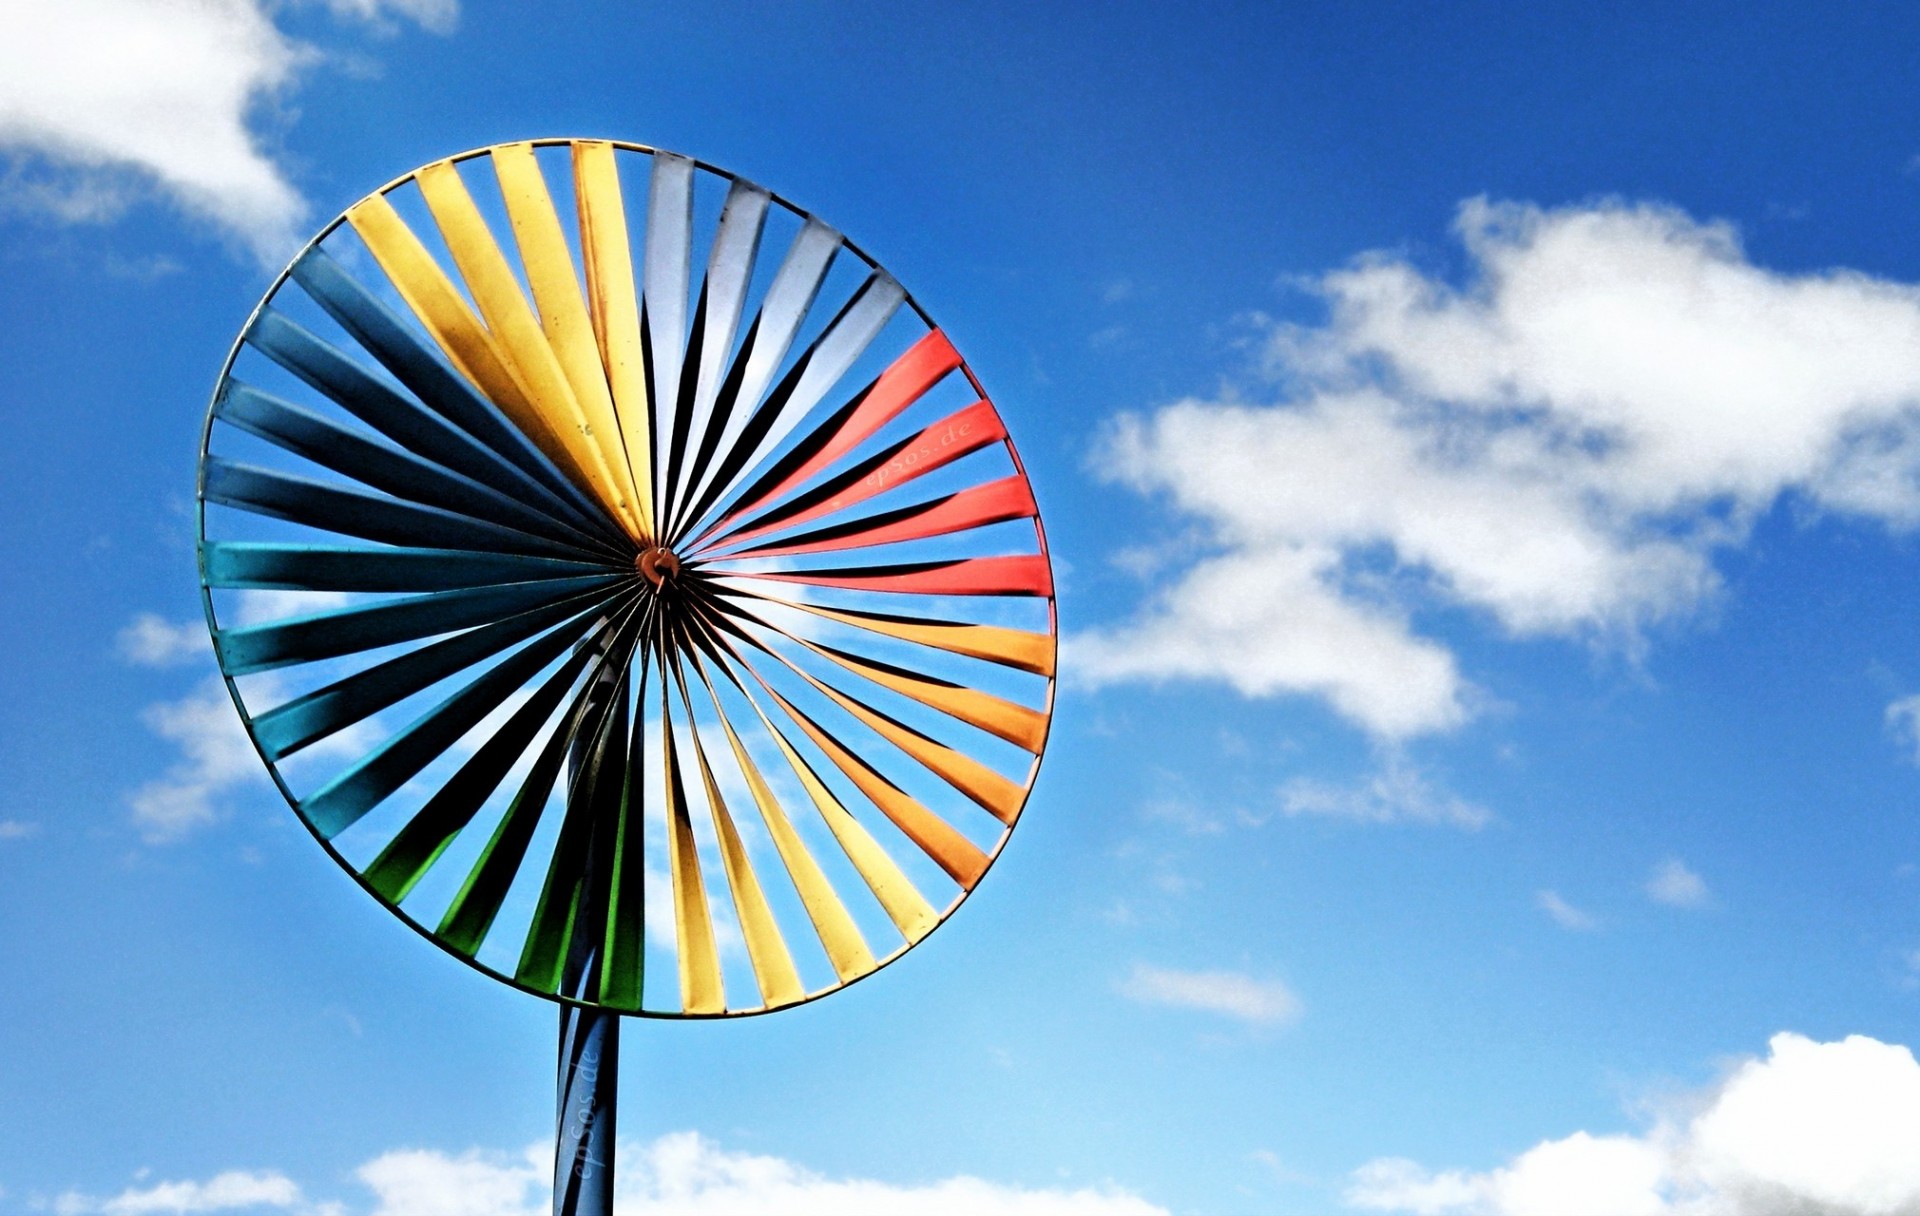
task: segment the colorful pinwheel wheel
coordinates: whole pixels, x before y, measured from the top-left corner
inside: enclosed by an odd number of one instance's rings
[[[364,887],[446,951],[523,989],[583,1007],[670,1017],[746,1014],[792,1005],[856,981],[919,942],[977,885],[1020,815],[1048,733],[1055,654],[1051,568],[1031,488],[997,411],[949,340],[889,274],[831,227],[755,185],[679,155],[598,140],[504,144],[427,165],[354,205],[297,257],[248,322],[218,384],[202,447],[200,568],[220,662],[254,743],[303,822]]]

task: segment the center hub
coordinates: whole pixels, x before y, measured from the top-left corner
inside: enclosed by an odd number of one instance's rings
[[[672,551],[664,547],[656,546],[643,551],[635,559],[636,570],[657,588],[662,588],[676,577],[680,570],[680,561]]]

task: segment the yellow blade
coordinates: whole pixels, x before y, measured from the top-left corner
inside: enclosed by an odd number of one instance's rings
[[[818,604],[781,600],[787,606],[874,632],[1049,677],[1055,673],[1054,639],[1049,635],[987,625],[911,622],[861,613],[835,610]]]
[[[672,726],[663,713],[663,757],[666,768],[667,820],[679,974],[683,1010],[690,1013],[720,1013],[725,1011],[723,987],[713,929],[676,754]]]
[[[418,170],[414,177],[489,331],[526,392],[527,399],[569,451],[576,466],[586,474],[597,497],[637,540],[640,535],[638,516],[628,493],[621,489],[601,443],[596,439],[554,352],[501,251],[451,162],[441,161]]]
[[[579,141],[572,146],[578,220],[593,327],[640,500],[640,512],[650,534],[655,530],[651,413],[630,244],[612,144],[596,141]]]
[[[723,713],[720,720],[765,824],[839,979],[845,983],[874,970],[876,963],[862,936],[822,871],[806,849]]]
[[[724,801],[696,730],[691,731],[695,752],[719,842],[724,868],[758,987],[768,1008],[791,1004],[804,998],[805,992],[783,938]]]
[[[881,775],[771,688],[773,698],[843,773],[895,824],[962,887],[970,890],[986,869],[989,857],[948,823]]]
[[[855,867],[909,944],[916,943],[939,923],[936,912],[882,848],[837,799],[762,710],[761,719],[793,769],[812,801]]]
[[[807,681],[850,713],[1009,826],[1014,822],[1024,801],[1025,793],[1023,788],[975,760],[885,716],[847,695],[821,682],[810,674],[795,668]]]
[[[533,406],[511,367],[449,279],[383,195],[372,195],[349,210],[346,217],[402,297],[455,367],[580,488],[592,495],[592,484],[573,460],[570,451]]]
[[[590,318],[564,234],[531,144],[515,143],[494,148],[491,157],[545,337],[564,374],[585,421],[586,434],[603,455],[617,486],[631,501],[637,501],[637,493]]]
[[[1037,755],[1044,745],[1048,720],[1044,714],[1000,698],[942,680],[897,671],[854,656],[828,650],[803,639],[797,639],[810,650],[833,663],[914,700],[988,732]]]

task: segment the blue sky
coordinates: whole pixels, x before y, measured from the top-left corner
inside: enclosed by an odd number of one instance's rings
[[[337,1211],[395,1216],[540,1210],[536,1146],[550,1131],[553,1009],[450,962],[363,897],[312,844],[236,740],[197,614],[191,500],[200,417],[226,349],[293,243],[365,193],[428,159],[506,139],[577,134],[643,141],[728,167],[827,217],[884,262],[952,334],[1001,407],[1034,478],[1060,574],[1064,673],[1048,761],[1007,856],[950,927],[873,982],[775,1018],[628,1027],[621,1113],[628,1212],[851,1210],[1239,1213],[1894,1212],[1919,1202],[1920,1070],[1909,1053],[1920,997],[1920,630],[1911,611],[1920,505],[1920,18],[1901,6],[1617,6],[659,5],[89,0],[0,6],[0,400],[0,764],[0,1211]]]

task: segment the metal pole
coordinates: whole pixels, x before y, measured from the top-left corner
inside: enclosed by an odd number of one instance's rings
[[[612,1216],[620,1015],[598,1008],[564,1005],[560,1008],[553,1216]],[[582,799],[595,824],[588,847],[587,872],[594,873],[596,856],[611,844],[605,838],[618,814],[626,778],[627,680],[604,667],[589,694],[595,709],[616,715],[604,745],[621,759],[610,766],[594,763],[592,740],[576,738],[570,757],[570,799]],[[596,945],[604,937],[605,896],[590,887],[584,894],[580,915],[584,929],[575,929],[561,977],[563,993],[577,996],[596,987],[599,967]]]
[[[560,1012],[557,1126],[553,1216],[612,1216],[619,1033],[619,1015],[601,1010],[564,1005]]]

